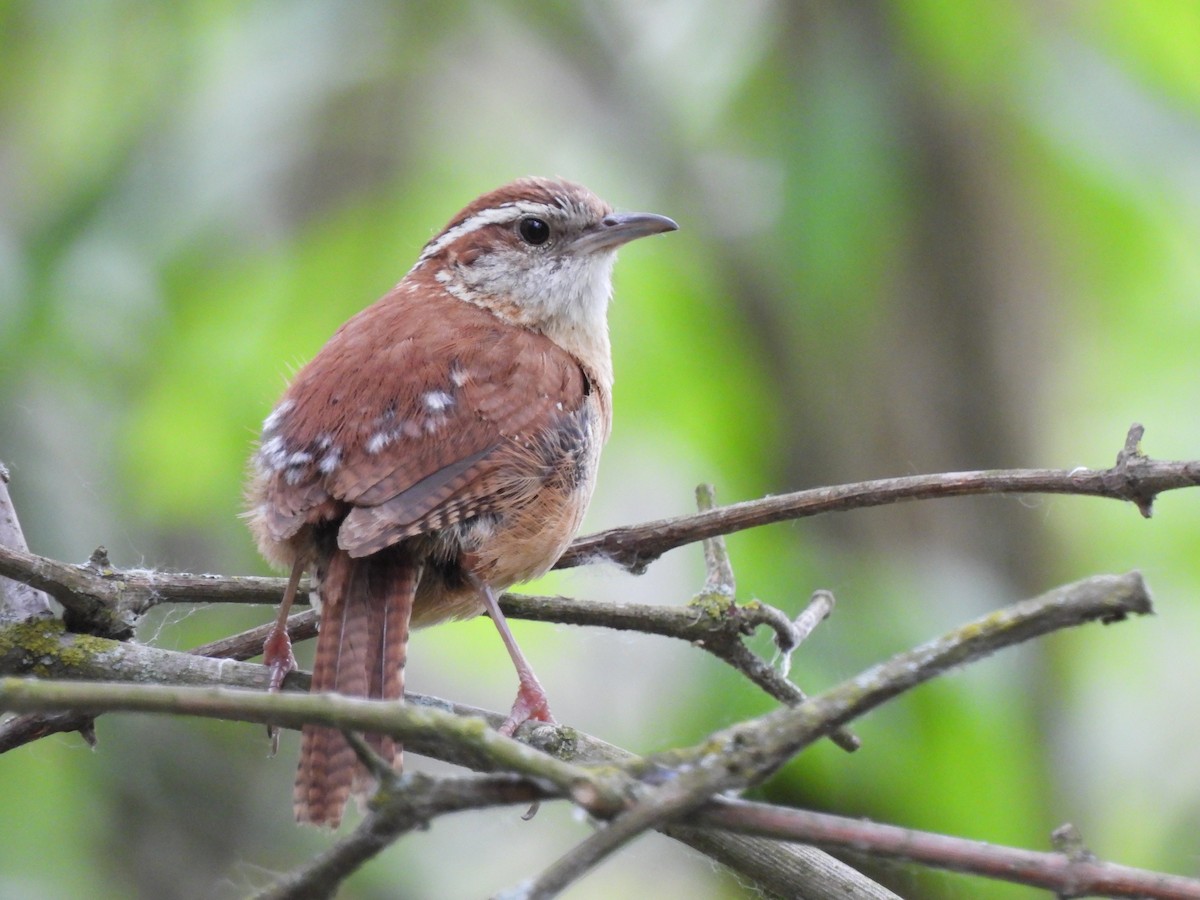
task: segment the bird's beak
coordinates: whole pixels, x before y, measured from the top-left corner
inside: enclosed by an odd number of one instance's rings
[[[595,227],[584,232],[570,244],[573,251],[588,253],[615,249],[635,239],[655,234],[678,230],[678,224],[668,217],[647,213],[624,213],[605,216]]]

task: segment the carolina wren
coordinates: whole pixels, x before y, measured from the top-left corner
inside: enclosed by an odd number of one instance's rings
[[[247,489],[250,524],[263,555],[292,573],[276,627],[263,650],[276,688],[294,664],[284,625],[302,573],[311,569],[322,612],[311,690],[401,701],[409,628],[489,612],[517,668],[520,690],[504,729],[508,733],[530,718],[553,722],[544,692],[520,651],[497,605],[497,592],[548,571],[573,538],[592,494],[600,451],[610,432],[612,371],[606,316],[616,249],[630,240],[678,228],[669,218],[650,214],[618,214],[584,187],[566,181],[527,177],[485,194],[464,208],[424,248],[412,269],[392,291],[345,323],[295,378],[265,421]],[[362,789],[365,775],[339,730],[305,726],[294,795],[297,820],[336,828],[351,789]],[[374,748],[399,768],[402,748],[386,737],[367,736]]]

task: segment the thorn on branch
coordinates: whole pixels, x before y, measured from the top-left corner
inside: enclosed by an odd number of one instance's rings
[[[95,728],[95,716],[70,712],[48,713],[35,713],[12,716],[0,724],[0,755],[21,746],[54,734],[78,732],[88,746],[94,749],[98,744]]]
[[[1052,831],[1051,836],[1052,845],[1056,851],[1065,855],[1072,862],[1093,862],[1098,859],[1086,846],[1078,829],[1071,823],[1064,823]]]
[[[835,597],[831,591],[824,589],[819,589],[814,591],[807,606],[796,618],[793,623],[793,629],[796,635],[796,641],[797,645],[807,639],[819,624],[831,614],[835,604]]]
[[[809,603],[790,624],[786,637],[783,631],[776,631],[776,645],[778,649],[778,663],[781,675],[785,678],[789,677],[792,654],[812,633],[819,624],[830,615],[835,604],[834,595],[828,590],[818,589],[811,595]]]
[[[1145,481],[1141,477],[1141,470],[1152,461],[1141,450],[1140,443],[1144,433],[1144,427],[1139,423],[1133,423],[1127,433],[1123,447],[1117,456],[1114,467],[1104,474],[1104,481],[1115,493],[1135,504],[1144,518],[1152,518],[1153,504],[1158,492],[1145,486]]]
[[[114,571],[110,560],[108,554],[107,548],[101,545],[95,548],[84,566],[99,575],[111,575]]]
[[[1145,431],[1144,426],[1135,422],[1130,427],[1127,433],[1124,445],[1117,458],[1117,466],[1134,458],[1146,458],[1140,448],[1140,443]]]

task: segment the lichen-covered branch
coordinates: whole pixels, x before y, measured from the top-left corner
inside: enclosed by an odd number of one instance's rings
[[[575,797],[576,787],[587,786],[580,801],[595,815],[608,815],[625,804],[623,792],[613,779],[560,761],[501,734],[483,720],[463,717],[431,705],[393,703],[327,694],[269,693],[265,690],[239,690],[151,684],[48,681],[5,678],[0,679],[0,707],[18,711],[74,711],[95,714],[116,711],[178,714],[268,724],[295,729],[310,721],[344,729],[390,735],[409,743],[449,742],[478,757],[484,768],[499,769],[544,780],[556,786],[564,796]]]
[[[570,743],[559,746],[557,759],[499,735],[486,721],[467,719],[423,703],[391,704],[335,696],[155,686],[0,680],[0,707],[21,710],[71,710],[91,714],[115,709],[182,713],[295,727],[310,720],[346,729],[392,734],[420,753],[429,745],[455,748],[448,756],[477,768],[498,769],[533,779],[603,818],[616,817],[607,835],[591,838],[532,883],[528,896],[547,896],[586,873],[594,864],[648,828],[676,828],[680,819],[722,793],[758,783],[813,740],[896,695],[955,666],[966,664],[1007,646],[1059,629],[1097,620],[1108,622],[1150,611],[1150,601],[1139,574],[1090,578],[991,614],[912,651],[904,652],[797,707],[783,709],[713,734],[698,745],[644,759],[630,758],[599,768],[572,763]],[[570,729],[526,725],[521,736],[553,732],[554,740],[573,739]],[[371,841],[343,849],[349,859],[366,853]],[[612,749],[600,754],[610,759],[623,753]]]

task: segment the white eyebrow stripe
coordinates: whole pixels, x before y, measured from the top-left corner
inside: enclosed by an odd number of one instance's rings
[[[489,225],[510,223],[525,215],[551,215],[563,212],[560,208],[546,204],[527,201],[514,201],[480,211],[442,234],[425,247],[413,268],[414,271],[425,261],[465,235]]]

